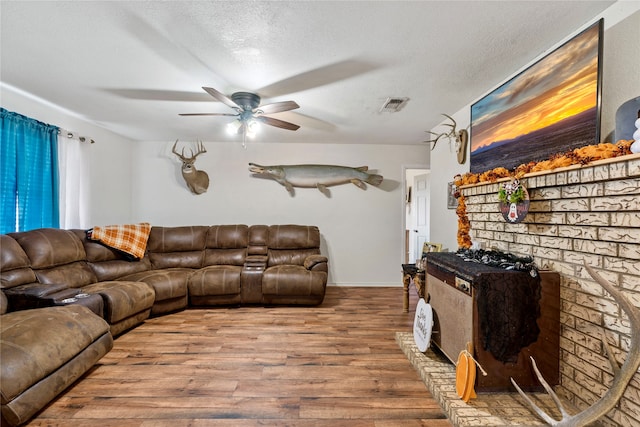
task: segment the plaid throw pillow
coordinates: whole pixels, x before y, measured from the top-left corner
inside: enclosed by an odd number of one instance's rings
[[[89,239],[98,241],[105,245],[121,251],[138,259],[144,257],[147,243],[151,227],[150,223],[142,223],[138,224],[122,225],[97,226],[87,232],[87,235]]]

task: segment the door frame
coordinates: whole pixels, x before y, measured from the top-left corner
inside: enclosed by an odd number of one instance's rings
[[[411,164],[407,165],[403,165],[401,174],[402,180],[401,203],[400,209],[401,211],[401,225],[402,229],[400,230],[401,234],[401,241],[400,264],[405,264],[405,247],[407,246],[406,229],[407,231],[406,216],[406,199],[407,177],[407,170],[411,170],[415,169],[419,170],[423,170],[425,173],[430,172],[430,167],[426,164]]]

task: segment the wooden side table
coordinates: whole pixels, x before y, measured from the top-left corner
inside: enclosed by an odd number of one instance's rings
[[[409,285],[413,283],[420,298],[425,298],[425,285],[426,287],[425,271],[417,268],[415,264],[402,264],[403,278],[402,276],[404,298],[403,301],[403,312],[408,312],[409,304]]]

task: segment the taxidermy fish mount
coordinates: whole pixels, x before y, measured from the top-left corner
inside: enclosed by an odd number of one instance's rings
[[[318,188],[323,194],[329,195],[327,187],[342,184],[351,183],[362,189],[367,189],[366,183],[371,185],[378,186],[382,183],[383,179],[382,175],[372,174],[368,173],[368,166],[364,166],[355,168],[351,167],[331,165],[306,164],[300,165],[281,165],[263,166],[253,163],[249,163],[249,170],[254,174],[266,176],[282,184],[293,197],[294,193],[294,187],[309,188]]]

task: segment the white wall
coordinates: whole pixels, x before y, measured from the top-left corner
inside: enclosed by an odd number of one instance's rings
[[[264,224],[306,224],[319,226],[323,240],[321,249],[330,259],[329,284],[378,286],[401,285],[401,263],[403,259],[403,238],[404,192],[402,188],[404,166],[423,158],[428,163],[428,147],[424,145],[399,146],[381,145],[349,145],[261,143],[251,141],[244,150],[239,143],[204,142],[207,152],[197,158],[196,167],[207,172],[210,178],[210,189],[202,195],[194,195],[187,189],[180,172],[180,163],[171,152],[173,142],[137,142],[132,156],[136,159],[132,179],[134,183],[132,221],[147,221],[155,225]],[[265,165],[292,164],[330,164],[355,167],[366,165],[372,171],[385,176],[381,187],[370,186],[364,191],[351,184],[330,187],[331,197],[327,197],[317,189],[297,188],[294,198],[277,182],[252,176],[248,169],[249,162]]]
[[[131,153],[132,141],[91,124],[74,113],[60,109],[40,99],[31,97],[6,85],[0,85],[0,96],[3,108],[46,123],[63,128],[74,133],[94,139],[95,143],[90,146],[91,157],[89,163],[91,179],[91,197],[89,219],[94,225],[104,225],[129,221],[131,216],[131,178],[132,160]]]
[[[632,98],[640,96],[640,71],[637,66],[640,62],[640,1],[634,1],[636,12],[624,19],[627,2],[619,2],[607,10],[609,14],[605,16],[604,59],[602,98],[602,124],[601,140],[612,141],[616,138],[614,134],[615,126],[615,114],[620,105]]]
[[[636,65],[640,63],[640,51],[638,43],[640,39],[640,2],[617,1],[600,16],[594,17],[592,21],[585,23],[585,28],[603,16],[605,29],[603,55],[603,71],[601,135],[601,141],[611,141],[610,137],[615,129],[615,112],[622,103],[640,94],[640,74]],[[457,250],[457,215],[446,207],[446,185],[457,173],[465,173],[469,171],[469,162],[468,155],[464,165],[458,165],[453,145],[441,140],[431,154],[432,185],[431,202],[431,240],[435,242],[443,242],[444,246],[452,251]],[[478,100],[470,100],[469,104],[452,115],[461,129],[470,123],[470,106]],[[435,132],[442,132],[448,129],[440,125],[431,130]],[[574,34],[566,36],[568,40],[584,28],[577,28]],[[537,58],[529,64],[523,65],[522,71],[539,59]],[[552,45],[541,57],[557,47]],[[508,80],[513,75],[505,75],[503,82]],[[487,88],[487,94],[495,88]],[[567,40],[558,41],[559,45]]]
[[[443,244],[442,251],[456,251],[458,247],[457,240],[457,217],[455,209],[447,209],[447,184],[453,180],[455,175],[469,172],[468,155],[465,164],[458,164],[454,145],[454,141],[450,142],[442,137],[431,152],[431,173],[430,224],[430,241]],[[469,106],[452,116],[460,130],[468,127],[470,119]],[[431,130],[434,132],[443,132],[451,129],[440,126]]]

